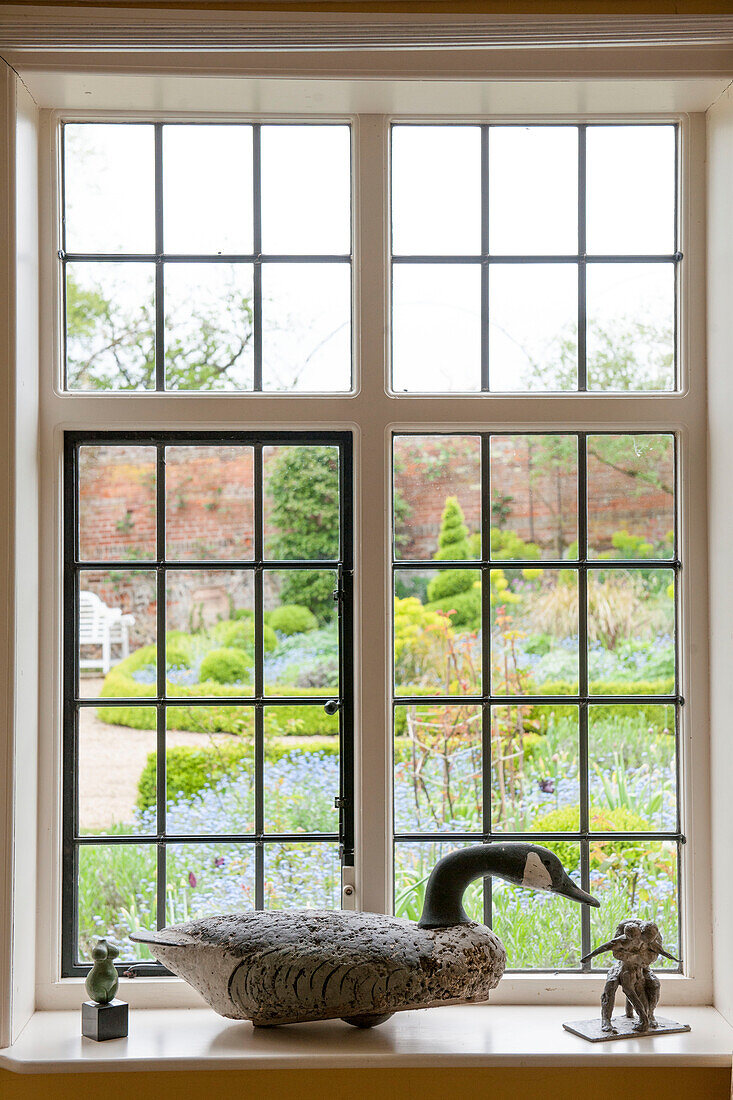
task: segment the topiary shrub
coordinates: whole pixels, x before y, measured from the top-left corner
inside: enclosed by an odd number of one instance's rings
[[[443,513],[438,542],[438,550],[433,560],[470,560],[472,556],[468,530],[464,521],[464,514],[456,497],[447,497]],[[434,603],[448,597],[470,591],[480,576],[477,570],[444,570],[428,583],[427,592],[429,603]]]
[[[269,613],[268,624],[272,630],[287,636],[302,633],[306,633],[316,629],[318,624],[315,615],[305,606],[293,604],[279,606]]]
[[[246,680],[252,664],[251,659],[243,650],[231,647],[224,647],[210,651],[201,662],[200,674],[200,682],[213,681],[220,684],[231,684],[240,683]]]

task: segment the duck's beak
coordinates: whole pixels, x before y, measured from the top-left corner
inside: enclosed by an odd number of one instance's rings
[[[564,879],[559,886],[555,888],[555,892],[560,894],[575,901],[585,903],[594,907],[600,907],[600,902],[591,895],[583,890],[566,874]]]

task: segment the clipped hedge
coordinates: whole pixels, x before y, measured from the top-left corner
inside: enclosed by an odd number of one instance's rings
[[[228,733],[240,736],[252,736],[254,731],[254,707],[226,704],[223,697],[221,705],[198,707],[178,705],[167,706],[167,728],[200,733]],[[338,715],[328,716],[320,706],[286,705],[268,708],[266,714],[266,734],[276,736],[297,736],[310,737],[336,735],[339,728]],[[154,707],[134,706],[97,708],[97,716],[105,723],[139,729],[155,729],[156,723]],[[241,688],[211,684],[211,694],[222,696],[240,694]],[[140,685],[133,682],[138,690],[135,694],[144,702],[144,695],[154,695],[154,685]],[[197,691],[175,685],[176,695],[185,693],[190,697],[201,693],[201,685],[196,685]],[[298,689],[301,695],[322,695],[321,689]]]
[[[166,750],[166,796],[169,803],[176,801],[181,797],[190,799],[207,787],[212,787],[240,766],[244,770],[251,770],[253,758],[252,740],[240,740],[227,743],[199,747],[185,746],[175,746]],[[141,810],[152,809],[156,803],[156,779],[157,769],[156,752],[150,752],[138,783],[137,807]],[[333,737],[314,738],[307,751],[316,751],[326,755],[337,755],[339,751],[338,740]],[[269,762],[275,762],[292,751],[287,745],[268,742],[265,747],[265,759]]]

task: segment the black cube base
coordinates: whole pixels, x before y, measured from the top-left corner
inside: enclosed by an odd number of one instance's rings
[[[98,1041],[121,1038],[128,1036],[128,1003],[116,999],[106,1004],[85,1001],[82,1005],[82,1033],[85,1037]]]

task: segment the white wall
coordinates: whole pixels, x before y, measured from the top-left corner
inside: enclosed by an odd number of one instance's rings
[[[709,513],[711,741],[711,785],[713,852],[713,924],[715,1005],[733,1024],[733,569],[733,340],[733,90],[729,87],[708,113],[708,315]]]
[[[4,156],[0,164],[0,234],[3,244],[0,261],[0,528],[0,808],[0,1047],[15,1037],[34,1009],[35,985],[36,786],[38,743],[38,356],[37,113],[33,100],[12,71],[0,61],[0,137]],[[10,817],[13,800],[16,804],[15,818]],[[22,797],[13,797],[22,788]]]

